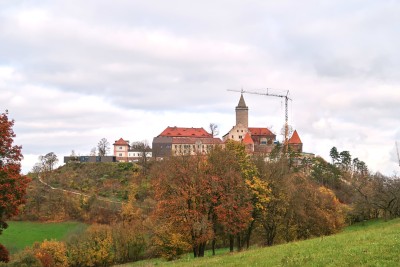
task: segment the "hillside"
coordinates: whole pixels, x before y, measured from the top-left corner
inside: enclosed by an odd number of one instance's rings
[[[60,167],[47,176],[47,182],[54,187],[73,190],[88,194],[96,194],[103,197],[113,198],[119,200],[126,200],[127,196],[128,187],[134,176],[138,171],[139,167],[135,164],[131,163],[69,163]]]
[[[23,207],[21,214],[14,219],[18,220],[45,221],[59,221],[72,220],[88,222],[108,223],[118,217],[121,206],[121,203],[127,200],[130,189],[139,171],[139,167],[135,164],[131,163],[69,163],[49,172],[42,173],[38,176],[32,175],[32,181],[29,186],[27,194],[27,202]]]
[[[220,255],[194,259],[191,254],[187,254],[186,256],[179,260],[168,262],[159,259],[155,260],[142,261],[123,265],[119,265],[119,267],[141,266],[251,266],[398,266],[400,259],[400,218],[386,222],[382,221],[372,221],[364,223],[360,223],[347,228],[342,232],[338,234],[330,236],[263,248],[257,248],[239,253],[230,254],[224,251]]]

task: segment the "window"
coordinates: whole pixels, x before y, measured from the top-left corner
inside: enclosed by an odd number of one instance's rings
[[[239,132],[239,130],[236,131]]]
[[[122,150],[122,146],[120,146],[119,149]]]
[[[243,136],[239,135],[239,139],[242,139],[242,137]]]
[[[119,157],[122,157],[122,153],[119,153]]]
[[[243,132],[243,130],[240,131]]]
[[[234,137],[234,135],[232,135],[232,140]]]

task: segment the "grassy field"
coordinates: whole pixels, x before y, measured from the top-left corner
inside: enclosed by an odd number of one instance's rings
[[[21,250],[28,246],[30,246],[36,241],[40,242],[46,239],[50,240],[51,239],[61,240],[65,238],[70,234],[85,229],[86,225],[82,223],[76,222],[47,223],[34,222],[17,221],[8,222],[9,226],[0,236],[0,243],[4,245],[11,253]]]
[[[169,262],[157,259],[121,265],[125,267],[134,266],[238,266],[400,266],[400,219],[396,219],[388,222],[378,221],[373,221],[348,227],[342,232],[336,235],[296,242],[265,248],[257,248],[239,253],[230,254],[225,250],[219,251],[221,255],[213,256],[209,256],[199,259],[194,259],[190,254],[186,255],[180,260]]]

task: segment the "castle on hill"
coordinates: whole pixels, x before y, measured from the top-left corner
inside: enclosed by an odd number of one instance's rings
[[[276,136],[270,129],[262,127],[248,127],[248,112],[249,108],[247,107],[242,93],[238,104],[235,109],[236,117],[236,125],[232,127],[230,131],[222,137],[224,142],[228,140],[232,140],[242,142],[245,146],[248,153],[262,154],[266,154],[271,153],[273,149],[276,145]],[[295,130],[292,135],[288,142],[289,149],[296,152],[302,152],[302,142],[296,130]]]
[[[238,104],[235,109],[236,123],[229,132],[220,139],[207,132],[204,128],[168,127],[157,136],[153,138],[152,147],[152,151],[149,151],[145,154],[156,159],[170,156],[183,155],[207,154],[215,145],[223,146],[227,140],[232,140],[240,142],[245,145],[247,153],[256,154],[266,154],[271,153],[277,143],[276,136],[271,130],[265,127],[248,127],[248,113],[249,109],[246,104],[242,93]],[[114,155],[118,161],[137,161],[141,155],[138,151],[134,151],[130,146],[128,141],[121,138],[113,143],[114,149]],[[290,138],[288,142],[289,149],[301,153],[303,148],[302,142],[296,130],[295,130]]]

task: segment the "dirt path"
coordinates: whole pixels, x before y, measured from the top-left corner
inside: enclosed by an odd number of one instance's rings
[[[39,181],[44,185],[48,187],[52,190],[56,190],[73,194],[86,197],[92,197],[89,195],[84,193],[68,190],[60,188],[56,188],[43,181],[39,175],[38,177]],[[125,203],[125,202],[110,200],[106,198],[98,196],[96,196],[96,198],[102,201],[112,203],[121,204]]]

